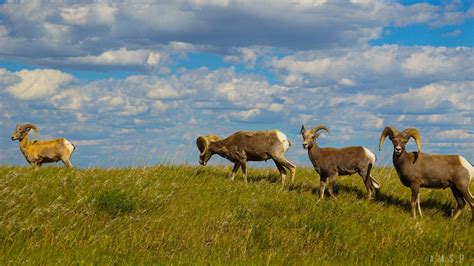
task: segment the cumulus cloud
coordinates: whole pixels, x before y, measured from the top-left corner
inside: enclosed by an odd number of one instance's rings
[[[46,69],[38,69],[34,70],[22,70],[14,73],[19,77],[20,81],[9,86],[4,90],[19,99],[26,100],[37,99],[52,95],[56,92],[58,88],[70,83],[75,79],[72,75],[56,70]]]
[[[83,26],[88,25],[92,26],[101,25],[108,25],[110,26],[114,23],[117,10],[115,7],[102,3],[95,3],[88,5],[84,6],[68,7],[61,8],[59,11],[61,17],[66,24],[73,25]]]
[[[167,156],[164,150],[175,155],[175,145],[192,146],[196,135],[213,133],[224,136],[237,130],[278,128],[287,134],[293,143],[301,141],[297,133],[302,122],[307,125],[326,124],[332,129],[331,134],[321,140],[321,145],[340,147],[350,145],[365,145],[374,150],[373,139],[377,138],[385,125],[395,125],[400,128],[415,126],[421,131],[430,152],[449,153],[457,152],[469,157],[466,146],[447,146],[437,145],[449,139],[458,142],[471,141],[473,112],[471,91],[474,84],[470,81],[441,81],[399,91],[364,93],[340,84],[340,79],[335,80],[333,86],[314,87],[310,88],[273,85],[259,76],[238,73],[232,68],[212,70],[202,68],[194,70],[184,70],[181,74],[165,77],[150,75],[136,75],[121,79],[112,78],[86,82],[62,83],[51,98],[39,98],[34,101],[18,100],[8,92],[0,103],[0,111],[4,117],[4,127],[10,129],[18,121],[33,121],[48,127],[65,130],[63,136],[80,141],[83,153],[78,153],[80,160],[90,161],[93,156],[107,151],[93,151],[89,143],[100,143],[105,146],[112,140],[134,148],[161,147],[161,149],[150,150],[150,158],[142,159],[148,162]],[[3,70],[0,75],[5,80],[12,79],[13,84],[18,84],[20,78],[17,73]],[[288,158],[301,163],[306,163],[296,151],[289,151]],[[192,154],[183,154],[182,160],[195,160]],[[65,122],[75,126],[63,127]],[[22,108],[12,108],[19,104]]]
[[[86,56],[72,57],[68,58],[68,62],[73,64],[86,65],[113,66],[140,66],[155,67],[160,63],[161,57],[160,53],[143,50],[129,50],[126,48],[121,48],[117,50],[111,50],[104,52],[99,55],[95,56]]]
[[[471,47],[446,47],[386,45],[372,46],[370,40],[376,40],[387,27],[402,27],[413,25],[440,27],[462,23],[474,14],[473,7],[467,10],[461,5],[405,4],[384,0],[316,1],[273,1],[271,9],[265,2],[214,0],[187,0],[150,2],[83,2],[72,5],[56,2],[10,2],[0,5],[0,48],[4,60],[41,67],[34,70],[11,71],[0,68],[0,128],[0,148],[10,154],[15,154],[6,134],[17,122],[30,121],[78,142],[78,160],[95,164],[131,164],[130,160],[119,155],[111,161],[97,162],[99,158],[126,151],[146,163],[177,157],[180,162],[195,162],[196,156],[191,151],[196,135],[213,133],[225,136],[237,130],[278,128],[287,134],[294,144],[302,140],[298,133],[302,122],[308,125],[327,124],[332,132],[321,139],[323,146],[365,145],[372,148],[384,125],[419,128],[429,151],[464,154],[472,159],[472,144],[474,55]],[[54,69],[105,71],[108,78],[79,80],[64,72]],[[288,157],[299,163],[307,163],[306,156],[301,156],[302,149],[290,149]],[[107,73],[117,70],[132,71],[127,77],[115,78]],[[198,55],[196,62],[186,65],[189,51]],[[200,58],[211,55],[214,64]],[[454,26],[448,36],[458,34]],[[93,145],[103,145],[101,149],[94,149]]]
[[[458,129],[449,129],[451,130],[446,130],[438,132],[434,134],[434,138],[440,140],[447,140],[451,141],[462,140],[469,140],[470,142],[474,141],[474,132],[469,132],[468,130]]]
[[[442,82],[429,84],[419,88],[410,88],[407,92],[395,94],[383,102],[378,104],[382,109],[386,110],[397,111],[401,113],[430,113],[445,112],[454,110],[460,112],[472,112],[474,111],[472,89],[474,86],[474,81],[466,81],[462,82]]]
[[[203,1],[190,0],[186,1],[135,2],[127,1],[116,3],[94,2],[85,2],[72,5],[56,2],[8,2],[0,5],[0,12],[3,24],[0,28],[0,48],[4,54],[13,58],[18,57],[43,66],[71,66],[80,67],[117,64],[144,64],[151,66],[160,62],[158,55],[165,53],[170,49],[175,52],[183,52],[198,49],[220,53],[225,53],[229,62],[242,61],[248,68],[253,68],[259,55],[255,47],[268,47],[282,49],[301,50],[364,46],[371,40],[379,38],[384,27],[392,25],[404,26],[413,24],[422,23],[433,26],[456,25],[473,16],[472,8],[465,11],[455,6],[450,8],[433,5],[427,3],[407,5],[379,0],[373,1],[275,1],[270,9],[268,3],[243,0],[235,1]],[[318,69],[314,64],[306,64],[306,68],[311,67]],[[139,51],[155,51],[148,54]],[[133,54],[137,57],[125,59]],[[70,60],[62,60],[65,56]],[[115,58],[120,54],[121,59]]]
[[[466,47],[457,47],[453,48],[441,47],[407,47],[395,45],[385,45],[366,48],[342,49],[327,51],[316,50],[297,53],[282,58],[274,57],[271,61],[271,65],[278,76],[288,86],[307,86],[324,85],[337,83],[342,86],[355,86],[360,83],[369,84],[375,89],[388,83],[397,84],[401,86],[410,86],[410,84],[420,84],[427,81],[468,79],[474,75],[474,68],[471,63],[474,59],[473,49]]]

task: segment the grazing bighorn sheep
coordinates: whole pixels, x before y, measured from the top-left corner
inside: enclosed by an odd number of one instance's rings
[[[466,202],[470,205],[472,214],[471,221],[474,222],[474,200],[469,190],[469,185],[474,175],[474,168],[466,159],[458,155],[433,155],[421,153],[421,138],[417,129],[413,128],[408,128],[399,133],[397,129],[393,127],[386,127],[381,134],[379,142],[379,151],[388,135],[394,146],[393,159],[393,163],[402,184],[407,187],[411,187],[411,206],[412,216],[416,218],[416,204],[418,207],[418,211],[421,217],[422,217],[418,192],[420,187],[431,188],[450,188],[457,202],[457,207],[452,214],[454,220],[461,214],[461,209],[465,206]],[[406,152],[405,147],[410,138],[414,139],[416,143],[418,152]]]
[[[316,171],[320,176],[320,185],[319,189],[320,199],[323,199],[327,180],[329,178],[329,185],[328,190],[330,195],[334,198],[333,189],[337,175],[351,175],[357,172],[362,178],[368,193],[368,199],[372,199],[372,190],[380,188],[380,185],[370,173],[376,159],[374,154],[368,149],[361,146],[351,147],[347,147],[339,149],[333,148],[320,148],[316,141],[320,134],[316,132],[320,130],[330,131],[325,125],[319,125],[309,130],[303,125],[300,132],[303,137],[303,148],[308,150],[308,156]]]
[[[38,128],[32,124],[25,124],[23,125],[16,125],[15,131],[11,137],[12,141],[19,140],[20,149],[28,163],[33,166],[40,166],[44,163],[56,162],[61,160],[68,168],[73,168],[70,158],[75,147],[71,142],[64,138],[42,141],[30,141],[28,138],[28,133],[32,128],[37,134]]]
[[[280,173],[283,187],[285,186],[286,178],[286,169],[290,170],[291,180],[293,184],[296,171],[296,166],[285,158],[284,154],[291,145],[286,135],[278,130],[272,130],[268,131],[239,131],[222,140],[217,135],[200,136],[197,138],[196,143],[200,152],[200,164],[205,166],[212,155],[217,154],[225,158],[234,163],[231,180],[234,180],[235,174],[241,166],[245,184],[247,181],[247,169],[246,167],[247,161],[262,161],[272,159],[276,165]]]

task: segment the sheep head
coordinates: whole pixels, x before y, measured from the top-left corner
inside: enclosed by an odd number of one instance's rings
[[[31,124],[28,123],[28,124],[21,125],[17,124],[15,130],[15,131],[11,137],[12,141],[17,140],[22,140],[28,133],[32,128],[36,133],[38,133],[38,129],[35,125]]]
[[[320,134],[317,132],[320,130],[324,130],[329,133],[329,128],[323,125],[318,125],[308,130],[303,124],[300,133],[303,137],[303,148],[306,149],[311,149],[313,146],[316,138],[317,139],[318,138]]]
[[[213,142],[217,141],[221,138],[220,137],[216,135],[209,135],[205,136],[199,136],[196,141],[197,146],[200,152],[200,158],[199,163],[204,166],[207,164],[208,160],[212,157],[213,153],[209,150],[209,144]]]
[[[386,127],[382,133],[379,140],[379,149],[380,151],[384,141],[387,136],[389,137],[393,144],[394,149],[394,153],[398,156],[405,151],[405,147],[411,137],[414,139],[416,143],[418,151],[418,156],[422,155],[421,154],[421,136],[416,128],[408,128],[399,133],[397,129],[392,127]]]

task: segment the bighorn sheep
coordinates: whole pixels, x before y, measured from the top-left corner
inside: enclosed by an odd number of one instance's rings
[[[474,200],[469,190],[469,185],[474,175],[474,168],[466,159],[458,155],[433,155],[421,153],[421,138],[417,129],[413,128],[408,128],[399,133],[397,129],[393,127],[386,127],[381,134],[379,142],[379,151],[388,135],[394,146],[393,159],[393,163],[402,184],[407,187],[411,187],[411,200],[412,216],[416,218],[416,204],[418,207],[418,213],[422,216],[420,205],[419,192],[419,187],[432,188],[450,188],[457,202],[457,208],[452,212],[453,219],[456,219],[467,202],[471,207],[472,214],[471,221],[474,222]],[[406,152],[405,147],[410,138],[414,139],[416,143],[418,152]]]
[[[368,149],[361,146],[351,147],[347,147],[339,149],[333,148],[320,148],[315,140],[321,135],[317,132],[320,130],[330,131],[325,125],[319,125],[309,130],[303,125],[300,132],[303,137],[303,148],[308,150],[308,156],[316,171],[320,176],[320,185],[319,189],[320,199],[323,199],[327,180],[329,178],[329,185],[328,190],[330,195],[334,198],[333,189],[337,175],[351,175],[357,172],[362,178],[368,193],[368,199],[372,199],[372,190],[380,188],[380,185],[370,173],[376,159],[374,154]]]
[[[262,161],[272,159],[276,165],[280,173],[283,187],[285,186],[286,178],[286,169],[290,170],[291,180],[293,184],[296,171],[296,166],[285,158],[284,154],[291,145],[286,135],[278,130],[272,130],[270,131],[240,131],[235,133],[224,139],[220,139],[217,135],[200,136],[197,138],[196,143],[200,152],[200,164],[205,166],[212,155],[217,154],[225,158],[234,163],[231,180],[234,180],[235,174],[241,166],[245,184],[247,182],[247,169],[246,167],[247,161]]]
[[[19,140],[20,149],[28,163],[33,166],[40,166],[44,163],[56,162],[61,160],[68,168],[72,168],[73,166],[70,160],[72,154],[76,147],[71,142],[64,138],[42,141],[30,141],[28,138],[28,133],[32,128],[37,134],[38,128],[32,124],[25,124],[23,125],[16,125],[15,131],[11,137],[12,141]]]

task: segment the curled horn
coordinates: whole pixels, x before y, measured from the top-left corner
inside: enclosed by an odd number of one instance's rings
[[[418,156],[421,155],[421,137],[417,129],[415,128],[406,128],[402,133],[408,136],[413,138],[415,141],[417,146],[418,152]]]
[[[38,133],[38,129],[35,125],[28,123],[23,125],[22,124],[22,128],[25,130],[31,128],[29,129],[33,129],[36,133]]]
[[[303,134],[306,129],[304,125],[305,124],[303,124],[300,131],[300,134]]]
[[[209,144],[209,140],[204,136],[199,136],[196,141],[196,143],[200,152],[201,155],[205,153],[207,151]]]
[[[196,143],[200,152],[201,152],[201,155],[205,153],[207,150],[211,142],[217,141],[221,138],[219,136],[215,135],[210,135],[206,136],[199,136],[196,141]]]
[[[220,137],[217,135],[209,135],[205,137],[210,141],[208,142],[214,142],[220,140]]]
[[[380,151],[386,137],[389,136],[391,138],[392,138],[399,134],[397,129],[393,127],[385,127],[385,128],[382,133],[379,140],[379,151]]]
[[[314,127],[311,130],[312,133],[316,133],[320,130],[324,130],[329,133],[330,132],[329,128],[325,127],[327,126],[322,125],[318,125]]]

